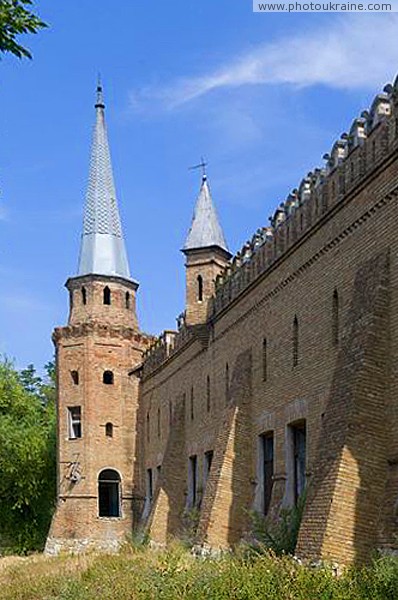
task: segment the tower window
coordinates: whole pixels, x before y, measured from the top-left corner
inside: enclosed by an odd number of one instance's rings
[[[211,395],[210,378],[211,377],[207,376],[206,385],[206,393],[207,403],[206,401],[207,412],[210,412],[211,406]]]
[[[85,287],[82,287],[81,289],[82,301],[83,305],[86,305],[87,303],[87,292]]]
[[[79,372],[75,370],[72,370],[71,373],[71,377],[74,385],[78,385],[79,383]]]
[[[339,298],[337,290],[334,290],[333,296],[332,317],[332,341],[334,346],[337,346],[339,342]]]
[[[125,297],[125,305],[126,309],[130,309],[130,298],[131,300],[130,293],[128,292],[126,292]]]
[[[198,275],[197,280],[197,293],[198,301],[201,302],[203,301],[203,279],[201,275]]]
[[[161,415],[160,406],[157,411],[157,432],[158,438],[160,438],[161,432]]]
[[[293,367],[297,366],[298,365],[299,357],[299,328],[297,316],[294,317],[293,326]]]
[[[193,422],[194,418],[194,391],[193,387],[191,387],[191,391],[190,406],[190,413],[191,419]]]
[[[109,422],[105,424],[105,433],[106,437],[113,437],[113,424]]]
[[[82,437],[81,416],[81,406],[76,406],[74,407],[68,407],[68,435],[69,439],[77,439]]]
[[[265,338],[263,339],[262,356],[262,376],[263,382],[267,380],[268,363],[267,365],[268,360],[267,353],[267,339]]]
[[[112,371],[104,371],[103,376],[103,383],[108,385],[112,385],[114,382],[114,375]]]
[[[148,503],[152,502],[153,496],[153,472],[151,468],[148,468],[147,471],[146,476],[147,474],[146,481],[146,492],[147,500],[150,502]]]
[[[111,303],[111,292],[109,287],[107,286],[106,286],[103,291],[103,304],[106,305],[110,305]]]
[[[100,474],[98,480],[99,515],[101,517],[121,517],[120,502],[120,476],[114,469],[105,469]]]
[[[146,427],[147,441],[149,444],[150,440],[150,414],[148,410],[146,417]]]

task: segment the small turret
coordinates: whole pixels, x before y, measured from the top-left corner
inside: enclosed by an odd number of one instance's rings
[[[194,212],[191,226],[184,246],[182,250],[186,257],[186,309],[185,322],[188,326],[206,322],[208,315],[208,304],[215,291],[215,282],[217,275],[221,273],[231,258],[231,254],[228,249],[222,229],[220,225],[212,199],[206,174],[202,174],[202,181]]]

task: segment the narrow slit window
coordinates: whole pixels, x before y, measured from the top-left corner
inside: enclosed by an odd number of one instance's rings
[[[146,417],[146,433],[147,441],[149,444],[150,440],[150,414],[148,410]]]
[[[297,424],[290,426],[292,441],[293,467],[292,471],[293,485],[293,498],[296,506],[305,489],[306,483],[306,426],[305,421]]]
[[[148,468],[147,470],[146,487],[146,491],[147,499],[151,504],[153,497],[153,472],[151,468]]]
[[[109,422],[105,424],[105,433],[106,437],[113,437],[113,424]]]
[[[299,326],[297,316],[294,317],[293,326],[293,367],[296,367],[298,365],[299,357]]]
[[[274,468],[274,440],[273,433],[267,433],[260,436],[260,452],[261,460],[259,477],[261,482],[261,505],[263,514],[267,516],[271,504],[273,484]]]
[[[201,302],[203,301],[203,279],[201,275],[198,275],[197,279],[198,293],[198,301]]]
[[[197,505],[198,495],[198,485],[197,460],[197,456],[195,455],[190,457],[189,456],[188,475],[188,501],[189,507],[193,508]]]
[[[114,384],[114,375],[112,371],[108,371],[108,370],[103,372],[103,383],[107,385],[111,385]]]
[[[109,287],[107,286],[106,286],[103,291],[103,304],[106,305],[110,305],[111,303],[111,292]]]
[[[207,376],[206,383],[206,404],[207,412],[210,412],[211,406],[211,395],[210,378],[211,377]]]
[[[161,413],[160,408],[158,408],[157,413],[157,434],[158,438],[160,438],[161,432]]]
[[[333,296],[332,319],[332,336],[333,346],[337,346],[339,342],[339,296],[337,290],[334,290]]]
[[[129,292],[126,292],[125,297],[125,305],[126,309],[130,309],[130,307],[131,301],[130,303],[131,297]]]
[[[72,369],[71,374],[72,381],[74,385],[78,385],[79,383],[79,372],[77,370],[73,370]]]
[[[191,419],[193,422],[194,418],[194,391],[193,387],[191,387],[191,391],[190,406],[190,413]]]
[[[263,381],[267,381],[268,368],[267,359],[268,359],[267,354],[267,339],[265,338],[263,339],[262,354],[262,375]]]
[[[229,365],[230,364],[226,363],[225,372],[225,402],[227,405],[229,401],[230,391],[229,370]]]
[[[203,482],[203,486],[205,486],[210,472],[213,459],[213,454],[214,456],[213,450],[212,450],[205,452],[204,459],[204,468],[203,477],[204,481]]]
[[[81,411],[81,406],[75,406],[73,407],[68,407],[68,439],[78,439],[82,437]]]
[[[87,292],[85,287],[82,287],[81,289],[82,301],[83,305],[86,305],[87,303]]]

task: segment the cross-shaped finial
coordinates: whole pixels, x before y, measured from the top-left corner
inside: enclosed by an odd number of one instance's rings
[[[202,156],[201,158],[201,162],[198,164],[189,168],[191,170],[202,168],[202,178],[205,179],[206,179],[206,168],[208,164]]]

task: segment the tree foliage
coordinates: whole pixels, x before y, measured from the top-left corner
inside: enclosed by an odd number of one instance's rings
[[[56,443],[55,428],[55,385],[52,362],[47,365],[47,376],[44,381],[37,375],[32,365],[18,373],[9,361],[3,359],[0,363],[0,549],[8,549],[21,552],[42,548],[48,531],[55,500],[55,447]]]
[[[41,29],[47,26],[41,19],[29,9],[32,4],[32,0],[0,0],[0,53],[8,52],[20,58],[32,58],[29,51],[17,41],[17,37],[22,34],[30,33],[35,34]]]

